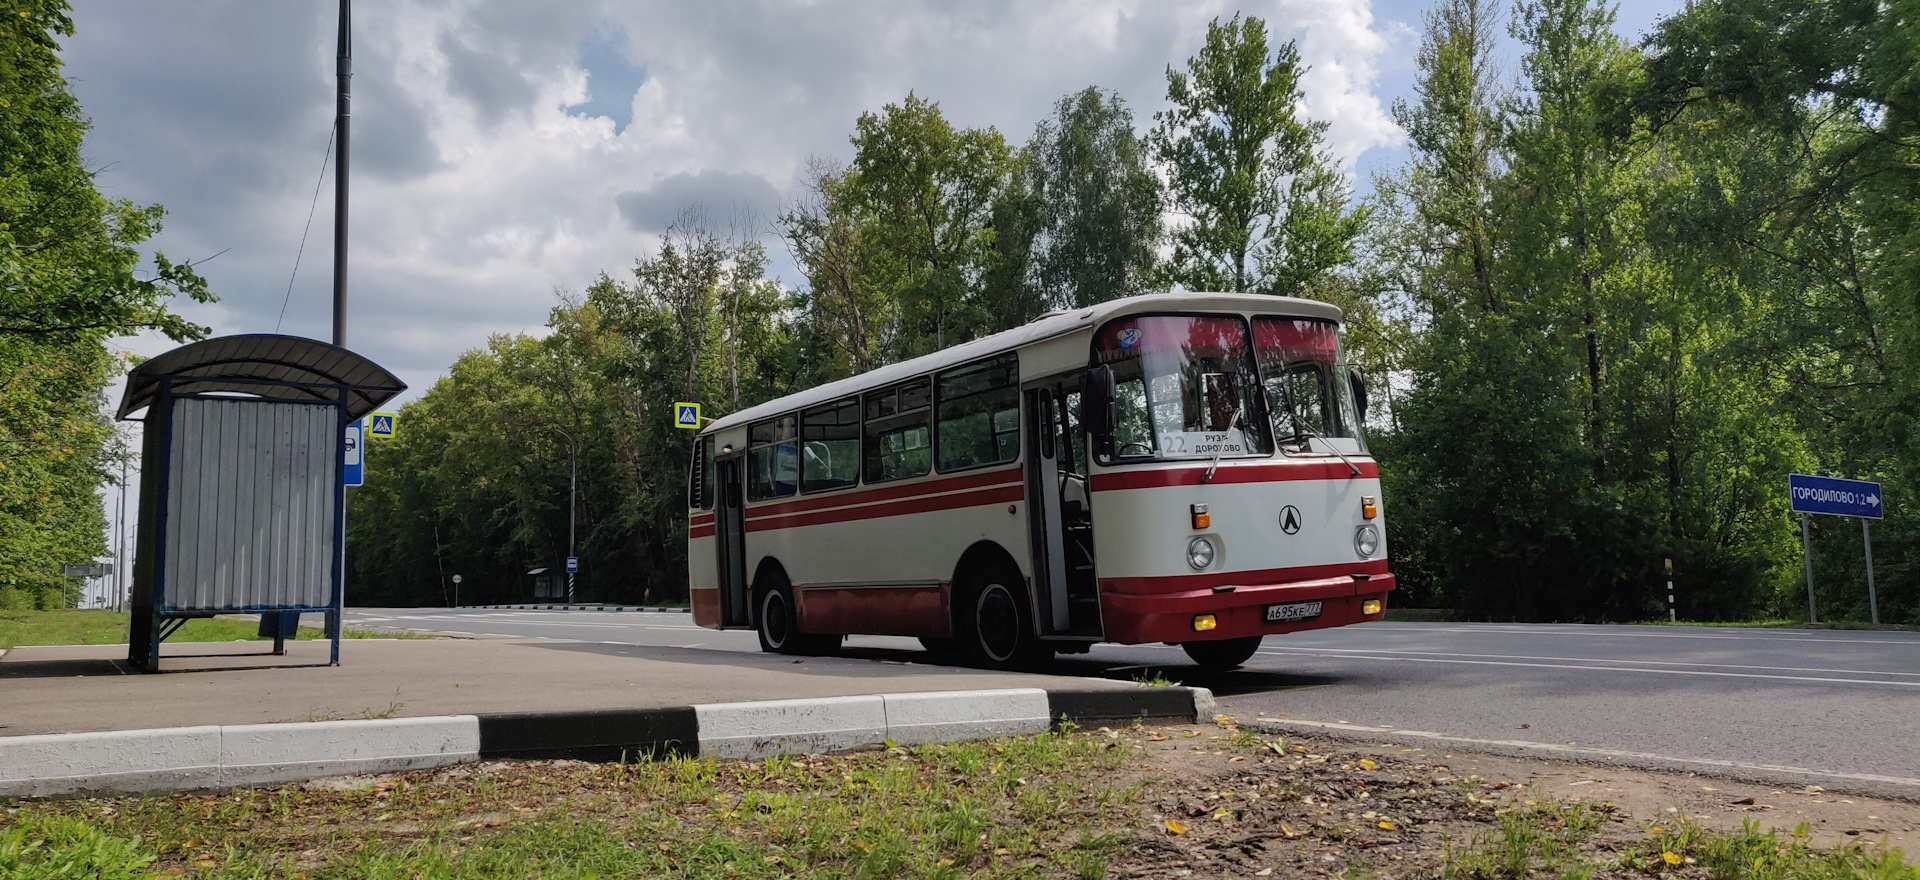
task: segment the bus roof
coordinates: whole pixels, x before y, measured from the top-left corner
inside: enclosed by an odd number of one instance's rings
[[[1090,330],[1112,318],[1141,313],[1172,312],[1209,312],[1260,313],[1340,321],[1343,315],[1338,307],[1314,300],[1258,294],[1201,292],[1145,294],[1108,301],[1087,308],[1052,311],[1025,325],[788,395],[736,412],[712,422],[699,433],[706,434],[849,396],[871,389],[1081,330]]]

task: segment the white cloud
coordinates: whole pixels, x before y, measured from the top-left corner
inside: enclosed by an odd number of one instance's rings
[[[650,245],[663,199],[703,198],[711,214],[792,196],[796,177],[810,153],[847,157],[854,119],[912,91],[938,102],[956,125],[993,127],[1020,143],[1060,96],[1091,84],[1120,91],[1144,128],[1164,100],[1164,70],[1196,52],[1208,20],[1239,10],[1266,18],[1277,38],[1295,38],[1311,71],[1304,80],[1306,112],[1330,123],[1329,146],[1349,167],[1362,152],[1399,143],[1378,88],[1381,69],[1407,44],[1362,1],[1273,0],[1236,7],[1223,2],[849,2],[506,2],[499,0],[400,0],[356,9],[350,345],[401,374],[419,394],[462,352],[494,333],[531,329],[543,322],[555,287],[579,290],[601,271],[621,273]],[[333,24],[331,8],[229,0],[187,5],[94,0],[76,10],[77,33],[65,53],[83,105],[96,122],[87,150],[111,193],[169,207],[168,228],[156,245],[177,260],[228,251],[204,268],[224,302],[185,310],[220,333],[272,331],[307,214],[332,114]],[[331,184],[324,189],[283,331],[325,337],[330,325]],[[581,68],[583,42],[612,28],[634,81],[630,123],[581,113],[594,71]],[[131,347],[150,354],[167,344],[142,338]]]

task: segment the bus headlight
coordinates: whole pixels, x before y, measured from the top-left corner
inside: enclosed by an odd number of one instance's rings
[[[1190,542],[1187,549],[1187,560],[1193,569],[1202,570],[1210,566],[1215,557],[1215,547],[1211,540],[1205,537],[1197,537]]]
[[[1370,558],[1379,550],[1379,532],[1375,526],[1369,524],[1359,526],[1356,530],[1354,543],[1357,554],[1362,558]]]

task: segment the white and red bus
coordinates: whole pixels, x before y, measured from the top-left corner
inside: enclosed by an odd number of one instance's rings
[[[914,636],[934,651],[959,652],[972,664],[1011,669],[1103,642],[1179,644],[1201,666],[1230,669],[1250,658],[1264,636],[1378,620],[1395,582],[1387,564],[1378,473],[1361,433],[1366,387],[1342,359],[1338,308],[1314,301],[1258,295],[1181,293],[1138,296],[1044,316],[1027,325],[765,403],[717,420],[698,432],[690,470],[688,550],[692,610],[699,626],[756,629],[767,652],[814,653],[833,650],[847,634]]]

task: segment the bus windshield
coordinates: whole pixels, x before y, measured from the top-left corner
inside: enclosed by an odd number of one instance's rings
[[[1112,456],[1121,460],[1229,457],[1271,454],[1272,449],[1258,392],[1259,382],[1251,356],[1246,323],[1238,317],[1168,316],[1138,316],[1106,324],[1094,341],[1096,359],[1113,368],[1117,394]]]
[[[1359,451],[1364,451],[1364,442],[1346,369],[1340,364],[1337,326],[1333,322],[1295,318],[1257,317],[1253,322],[1256,353],[1270,403],[1273,435],[1283,444],[1304,444],[1312,437],[1360,439]]]

